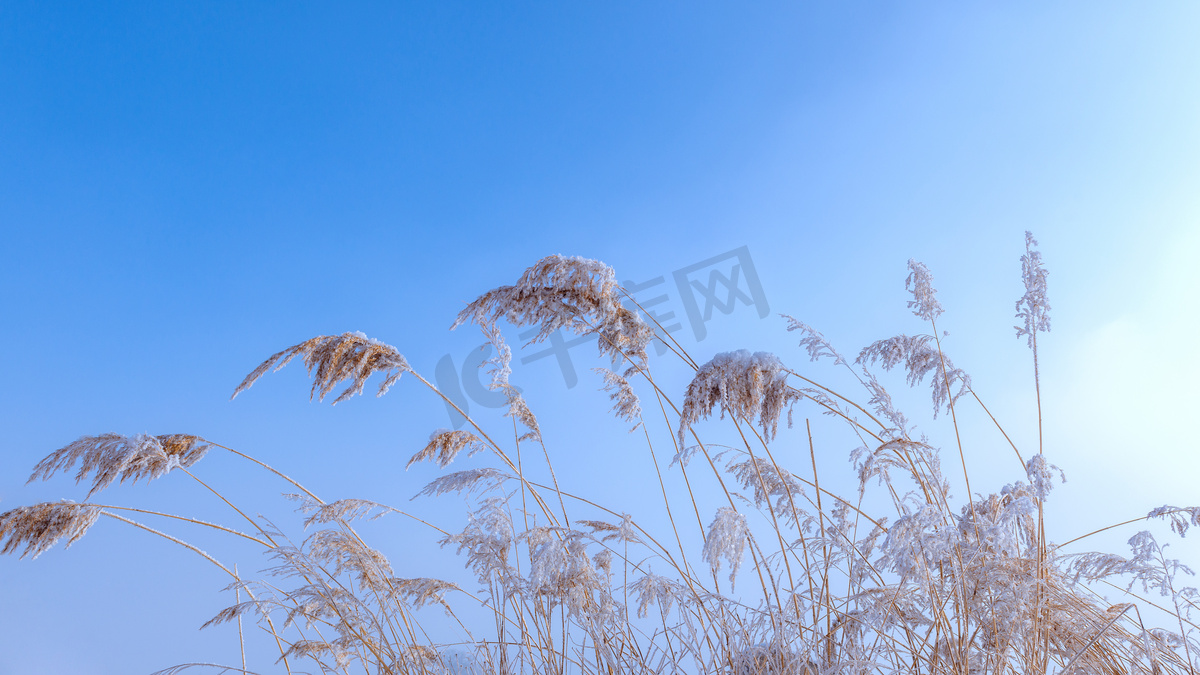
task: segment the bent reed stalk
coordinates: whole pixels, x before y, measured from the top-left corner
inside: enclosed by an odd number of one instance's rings
[[[73,544],[103,515],[161,536],[202,556],[232,577],[235,602],[203,626],[237,623],[241,667],[189,662],[159,672],[201,668],[247,673],[242,621],[257,619],[278,652],[278,666],[292,672],[447,675],[667,674],[713,675],[1195,673],[1200,647],[1193,617],[1198,591],[1181,583],[1190,571],[1144,530],[1130,538],[1131,554],[1069,553],[1047,539],[1044,510],[1059,470],[1045,458],[1036,333],[1049,331],[1046,271],[1032,235],[1027,233],[1021,271],[1026,293],[1015,306],[1033,356],[1038,452],[1024,455],[944,349],[935,322],[943,313],[927,266],[909,260],[909,307],[931,332],[876,341],[849,360],[808,324],[785,316],[809,362],[828,360],[851,373],[866,395],[856,401],[767,352],[727,351],[701,364],[656,323],[648,325],[610,267],[593,260],[550,255],[529,268],[514,284],[493,289],[466,306],[451,328],[473,322],[493,345],[490,388],[504,397],[514,433],[490,432],[412,368],[396,348],[359,333],[319,336],[275,353],[244,378],[234,397],[299,356],[313,378],[311,396],[321,399],[348,380],[334,404],[362,393],[368,378],[381,373],[380,397],[408,373],[467,420],[463,430],[436,430],[410,460],[449,468],[463,453],[491,458],[486,466],[449,472],[424,486],[416,496],[461,495],[470,504],[464,525],[444,528],[392,507],[363,499],[323,500],[287,475],[242,451],[190,434],[85,436],[41,460],[30,481],[75,469],[76,482],[92,482],[84,502],[59,501],[16,508],[0,514],[0,552],[36,557],[62,539]],[[664,513],[639,517],[560,485],[552,464],[554,432],[544,427],[511,379],[511,353],[501,326],[535,328],[534,343],[561,331],[596,336],[610,367],[597,369],[616,418],[633,427],[653,462]],[[291,483],[307,534],[298,545],[263,517],[253,518],[197,473],[199,459],[221,449]],[[451,580],[397,575],[387,557],[360,537],[353,523],[390,514],[413,518],[463,558],[478,590]],[[245,531],[178,514],[90,502],[113,483],[159,480],[179,469],[253,529]],[[949,411],[968,498],[955,500],[939,454],[895,406],[876,369],[902,369],[910,386],[930,385],[934,414]],[[987,414],[1022,465],[1015,480],[989,494],[970,494],[967,458],[972,446],[959,427],[957,410],[974,402]],[[842,422],[858,447],[849,454],[858,491],[837,495],[819,470],[811,417],[796,436],[778,429],[800,406]],[[119,515],[120,511],[188,523],[261,545],[274,564],[254,581],[178,536]],[[693,378],[680,399],[655,381],[647,348],[656,338]],[[1166,520],[1180,537],[1200,521],[1200,508],[1163,506],[1119,526],[1154,518]],[[443,609],[460,633],[456,640],[433,639],[420,620],[427,605]],[[730,418],[732,446],[704,439],[720,427],[713,414]],[[550,481],[534,477],[524,446],[537,445]],[[722,498],[710,520],[701,513],[702,494]],[[1132,591],[1135,584],[1170,599],[1156,604]],[[488,621],[469,625],[466,607],[484,608]],[[1109,603],[1098,590],[1123,590],[1123,602]],[[1143,610],[1167,618],[1148,628]],[[667,484],[673,470],[683,477],[680,491]],[[656,404],[648,414],[640,403],[647,393]]]

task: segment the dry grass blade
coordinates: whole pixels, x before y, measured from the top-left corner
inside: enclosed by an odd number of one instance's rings
[[[412,372],[407,361],[395,348],[368,337],[360,332],[348,333],[337,336],[318,336],[274,354],[252,371],[234,391],[232,398],[249,388],[269,370],[278,371],[297,356],[302,356],[309,373],[314,379],[310,395],[321,400],[341,382],[348,379],[353,381],[335,400],[334,405],[362,392],[367,379],[376,372],[385,372],[387,375],[376,396],[381,396],[406,372]]]
[[[245,675],[260,675],[254,671],[246,670],[242,668],[213,663],[196,662],[176,665],[169,668],[157,671],[150,675],[175,675],[191,668],[212,668],[219,669],[215,675],[223,675],[226,673],[242,673]]]
[[[1047,536],[1043,504],[1061,473],[1040,450],[993,493],[972,493],[955,409],[970,380],[943,355],[939,332],[875,341],[851,363],[812,327],[789,317],[789,330],[800,333],[801,354],[849,369],[870,400],[859,402],[784,366],[772,353],[726,352],[701,366],[676,343],[683,372],[693,376],[679,407],[651,378],[644,348],[649,335],[637,315],[625,310],[612,269],[594,260],[549,256],[529,268],[516,283],[479,296],[457,319],[476,322],[498,351],[490,361],[491,389],[505,395],[513,429],[508,441],[472,420],[471,431],[437,430],[407,464],[429,461],[445,468],[463,453],[486,451],[478,468],[440,475],[417,496],[454,495],[468,504],[466,522],[454,533],[366,498],[325,502],[260,461],[222,445],[294,484],[307,537],[298,546],[264,516],[258,538],[192,518],[122,506],[66,502],[40,504],[0,513],[0,553],[40,554],[58,541],[74,542],[103,514],[195,551],[233,577],[234,601],[205,626],[255,618],[270,636],[289,672],[361,672],[411,675],[564,674],[830,675],[844,673],[915,675],[1005,675],[1055,672],[1154,675],[1196,675],[1200,591],[1183,585],[1192,573],[1146,530],[1129,539],[1131,554],[1062,554]],[[519,447],[542,433],[520,392],[509,383],[511,356],[497,323],[536,327],[534,343],[563,330],[599,336],[601,354],[633,363],[622,372],[598,368],[617,416],[637,425],[643,417],[628,378],[635,369],[656,392],[662,417],[642,426],[667,514],[665,522],[639,505],[627,512],[560,488],[543,443],[553,488],[538,481]],[[31,480],[70,470],[99,490],[119,480],[151,479],[198,461],[210,444],[194,435],[124,436],[84,437],[39,462]],[[243,391],[265,373],[301,356],[313,378],[312,397],[323,397],[348,380],[337,402],[359,393],[373,373],[383,374],[382,393],[410,367],[393,348],[358,333],[313,338],[267,358],[236,390]],[[457,578],[398,578],[383,551],[369,546],[351,525],[386,513],[398,513],[442,533],[441,546],[455,548],[478,585],[473,593]],[[932,381],[935,410],[949,408],[962,461],[965,497],[954,498],[937,449],[897,410],[875,371],[903,369],[911,387]],[[271,558],[274,581],[249,582],[195,545],[118,515],[125,509],[207,526],[257,542]],[[827,414],[852,440],[846,498],[819,470],[812,425],[806,421],[807,438],[775,437],[781,415],[796,404]],[[1028,233],[1023,269],[1027,294],[1017,306],[1037,364],[1036,334],[1048,327],[1044,269]],[[912,312],[932,324],[942,313],[928,268],[910,260],[907,284]],[[1160,519],[1180,537],[1200,523],[1200,507],[1163,506],[1127,523]],[[701,436],[697,426],[718,408],[744,442],[735,448]],[[637,469],[620,471],[620,486],[592,480],[591,489],[615,495],[640,490]],[[671,494],[658,464],[664,450],[673,451],[685,492]],[[557,519],[545,505],[546,494],[579,502],[578,519]],[[1140,610],[1099,596],[1100,585],[1128,594],[1156,625],[1144,625]],[[423,614],[443,608],[455,637],[423,623]],[[415,546],[406,531],[389,538],[408,556]],[[190,663],[160,672],[170,675],[199,666],[249,673],[242,669]],[[671,513],[680,499],[696,517],[692,524]],[[744,563],[758,583],[732,585]],[[708,522],[701,515],[722,495],[727,501]],[[225,505],[243,511],[209,487]],[[308,666],[293,671],[289,658]],[[708,461],[687,463],[698,452]],[[669,524],[674,543],[661,535]]]

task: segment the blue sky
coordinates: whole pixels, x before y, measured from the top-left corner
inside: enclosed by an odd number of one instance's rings
[[[714,316],[705,339],[681,338],[701,361],[731,348],[771,349],[796,367],[805,362],[776,312],[804,318],[851,353],[873,339],[922,329],[904,307],[905,262],[924,260],[938,279],[955,356],[1027,445],[1031,440],[1029,355],[1011,331],[1025,229],[1036,234],[1049,267],[1054,330],[1042,343],[1049,452],[1072,478],[1061,494],[1089,507],[1061,514],[1061,537],[1191,497],[1199,467],[1188,423],[1196,408],[1196,255],[1200,254],[1200,43],[1200,10],[1186,2],[1140,7],[1116,3],[834,4],[524,4],[514,7],[460,3],[323,5],[208,3],[45,4],[12,2],[0,9],[0,278],[8,385],[0,395],[6,429],[0,450],[0,509],[82,493],[65,479],[24,488],[26,473],[42,456],[86,433],[189,432],[234,444],[329,494],[403,502],[434,474],[402,466],[433,428],[450,424],[442,405],[407,380],[384,400],[360,399],[332,408],[309,402],[302,370],[285,370],[229,403],[232,388],[265,356],[314,335],[360,330],[396,346],[427,376],[447,354],[458,365],[481,339],[468,329],[445,332],[461,305],[551,252],[602,259],[624,280],[645,281],[744,246],[752,257],[771,317],[744,306]],[[183,661],[230,659],[229,634],[194,629],[223,605],[222,581],[185,553],[104,522],[75,547],[31,561],[0,559],[0,674],[147,672]],[[586,350],[579,349],[580,385],[568,390],[550,358],[531,363],[515,381],[541,397],[545,418],[571,419],[575,408],[604,412]],[[587,476],[605,461],[596,440],[625,438],[599,413],[589,436],[562,438],[562,471]],[[172,478],[111,493],[111,501],[205,509],[204,498]],[[223,457],[203,465],[250,502],[282,490]],[[419,566],[426,537],[396,555]],[[243,570],[266,566],[252,552],[240,559]],[[452,525],[462,508],[431,509]]]

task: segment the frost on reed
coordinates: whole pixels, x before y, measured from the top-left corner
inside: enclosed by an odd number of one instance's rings
[[[79,539],[97,520],[101,514],[101,509],[93,505],[62,501],[15,508],[0,515],[0,540],[3,544],[0,553],[5,554],[13,553],[23,546],[22,558],[31,555],[34,559],[65,537],[67,547]]]
[[[508,398],[509,414],[529,429],[528,438],[539,441],[540,431],[536,419],[519,393],[509,384],[511,352],[503,338],[498,324],[502,320],[517,328],[528,326],[536,327],[537,331],[527,344],[542,342],[558,331],[565,330],[578,335],[595,334],[600,355],[609,357],[614,368],[628,359],[629,364],[621,374],[604,370],[605,381],[615,403],[614,409],[622,418],[639,424],[640,410],[639,400],[626,378],[647,366],[646,348],[655,335],[653,329],[622,303],[622,293],[612,268],[598,261],[583,258],[553,255],[542,259],[525,271],[514,285],[501,286],[483,294],[460,311],[450,329],[455,329],[466,323],[476,323],[496,349],[496,356],[491,359],[492,389],[501,391]]]
[[[79,462],[80,467],[75,477],[78,484],[94,473],[89,498],[114,482],[137,481],[143,478],[150,480],[164,476],[174,468],[188,468],[203,457],[211,446],[208,442],[198,437],[184,434],[153,436],[143,434],[131,437],[113,433],[108,433],[95,436],[85,436],[49,455],[36,465],[29,481],[48,479],[60,471],[67,471]]]
[[[475,323],[496,347],[491,380],[526,433],[493,433],[474,418],[463,431],[435,430],[407,463],[432,462],[442,469],[473,454],[477,465],[445,473],[410,495],[465,500],[467,512],[459,523],[431,523],[371,499],[325,500],[256,458],[193,436],[88,436],[56,451],[35,467],[34,479],[74,469],[76,481],[92,479],[88,499],[115,482],[160,478],[181,467],[175,479],[200,481],[191,468],[206,451],[217,447],[285,480],[304,520],[299,544],[264,518],[252,518],[221,495],[215,478],[200,484],[223,501],[243,529],[137,508],[144,517],[204,526],[262,546],[272,565],[254,580],[176,536],[120,515],[124,507],[67,501],[15,508],[0,515],[0,551],[37,556],[58,541],[74,542],[103,514],[189,548],[230,578],[235,601],[204,626],[258,621],[278,658],[277,665],[227,667],[230,672],[400,673],[793,675],[888,674],[912,675],[1194,673],[1200,661],[1194,610],[1200,597],[1187,583],[1192,572],[1147,530],[1132,535],[1129,554],[1081,550],[1086,534],[1060,545],[1049,539],[1045,503],[1063,474],[1043,453],[1036,334],[1049,329],[1046,273],[1033,236],[1027,233],[1016,331],[1033,351],[1039,439],[1037,451],[1024,453],[997,421],[994,437],[962,438],[954,410],[978,402],[969,377],[947,356],[937,322],[946,319],[927,266],[909,261],[908,306],[930,331],[874,341],[851,362],[816,329],[789,316],[787,330],[798,333],[801,355],[847,371],[863,389],[858,398],[821,383],[818,373],[790,369],[774,354],[727,350],[701,365],[674,343],[677,359],[653,367],[684,369],[691,381],[683,392],[664,391],[653,376],[646,346],[656,333],[633,311],[611,268],[593,260],[552,256],[533,264],[514,284],[489,291],[462,310],[454,324]],[[604,486],[543,486],[534,470],[548,470],[560,444],[578,445],[577,439],[537,420],[511,380],[511,351],[501,334],[506,327],[536,327],[534,343],[560,330],[595,336],[612,369],[598,368],[616,417],[642,430],[627,447],[605,449],[621,461],[644,451],[658,471],[627,480],[663,497],[663,513],[637,513],[606,501]],[[334,402],[353,397],[378,372],[383,394],[403,373],[442,396],[391,347],[356,333],[313,338],[275,354],[247,376],[234,395],[300,355],[313,378],[311,396],[323,397],[345,380],[351,383]],[[934,415],[949,411],[960,454],[988,451],[1002,438],[1016,454],[1007,483],[957,499],[941,467],[941,453],[896,406],[884,383],[895,368],[910,386],[930,385]],[[355,530],[360,522],[385,516],[407,548],[440,545],[461,556],[467,579],[405,574]],[[1161,506],[1140,519],[1162,520],[1179,537],[1200,523],[1200,507]],[[847,480],[818,474],[818,455],[848,458]],[[430,609],[447,614],[458,632],[450,638],[425,629]],[[804,429],[779,432],[783,410],[804,412]],[[545,466],[519,454],[526,440],[541,442]],[[817,412],[843,426],[842,438],[810,423]],[[666,448],[678,461],[660,468],[656,453]],[[635,389],[656,403],[648,416]]]
[[[1022,278],[1027,292],[1016,302],[1017,318],[1023,319],[1025,325],[1014,327],[1018,337],[1027,336],[1029,346],[1033,349],[1036,331],[1050,331],[1049,305],[1047,297],[1047,287],[1046,280],[1048,273],[1043,267],[1041,253],[1036,249],[1037,243],[1031,232],[1025,231],[1026,253],[1021,259],[1022,267]]]
[[[278,371],[297,356],[302,356],[309,373],[314,377],[311,394],[321,400],[336,387],[339,382],[349,379],[353,382],[334,401],[334,405],[362,392],[366,381],[375,372],[387,373],[376,394],[381,397],[406,372],[412,372],[405,358],[394,348],[359,332],[348,332],[338,336],[318,336],[278,352],[267,359],[248,375],[235,390],[231,399],[249,388],[269,370]]]
[[[770,440],[776,433],[780,416],[784,408],[802,397],[801,393],[787,384],[787,371],[777,357],[769,353],[740,351],[717,354],[712,360],[700,367],[688,387],[680,417],[678,434],[681,445],[685,443],[685,434],[696,422],[710,414],[715,406],[720,405],[723,417],[726,412],[743,421],[750,422],[757,416],[766,439]]]

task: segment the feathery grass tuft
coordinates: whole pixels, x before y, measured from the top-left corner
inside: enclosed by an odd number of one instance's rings
[[[165,478],[175,468],[255,530],[249,533],[199,519],[142,509],[62,501],[17,508],[0,514],[0,552],[35,557],[63,539],[70,546],[103,514],[181,545],[231,577],[235,602],[203,625],[222,626],[257,620],[285,671],[423,675],[893,675],[1065,675],[1084,674],[1195,675],[1200,665],[1199,591],[1188,585],[1194,572],[1148,530],[1130,536],[1128,553],[1075,551],[1087,534],[1056,544],[1045,508],[1055,482],[1066,478],[1043,451],[1037,335],[1050,329],[1045,267],[1032,234],[1026,233],[1017,332],[1032,348],[1039,439],[1037,452],[1023,453],[999,421],[995,426],[1021,460],[988,491],[971,492],[966,454],[990,451],[996,439],[963,437],[956,410],[976,403],[994,420],[965,373],[947,357],[935,322],[944,315],[926,265],[909,260],[908,306],[933,332],[873,341],[851,363],[815,327],[785,316],[807,359],[850,371],[861,390],[858,398],[820,383],[818,372],[791,370],[774,354],[729,350],[700,365],[676,343],[670,351],[679,360],[652,364],[645,348],[655,333],[631,310],[611,268],[595,260],[551,256],[538,261],[513,284],[488,291],[462,310],[454,324],[476,323],[495,347],[491,388],[505,394],[514,428],[493,433],[473,417],[462,431],[436,430],[406,466],[428,460],[444,470],[465,451],[483,465],[435,477],[412,498],[453,495],[468,505],[461,523],[431,523],[377,501],[352,498],[325,500],[249,454],[190,435],[86,436],[51,454],[35,467],[31,481],[75,469],[76,482],[92,478],[88,497],[118,481]],[[662,513],[638,512],[606,501],[613,493],[606,485],[559,486],[552,463],[556,446],[573,433],[540,423],[515,385],[503,326],[536,328],[532,343],[561,330],[595,336],[612,369],[597,368],[617,417],[642,432],[620,453],[647,452],[653,470],[625,476],[630,489],[662,494]],[[407,371],[447,402],[394,348],[360,334],[316,337],[272,355],[243,381],[234,395],[301,355],[313,379],[311,396],[321,398],[348,379],[335,403],[359,394],[373,373],[384,375],[380,395]],[[288,482],[303,516],[304,537],[297,544],[267,519],[252,517],[189,469],[211,448],[220,448]],[[937,449],[895,405],[884,381],[897,368],[910,388],[930,384],[935,411],[949,411],[967,493],[956,500]],[[271,562],[262,579],[252,579],[177,536],[116,514],[121,509],[229,534],[262,546]],[[405,552],[436,544],[459,553],[469,581],[398,574],[385,551],[368,544],[355,527],[386,514]],[[1106,530],[1154,519],[1180,537],[1200,523],[1200,507],[1162,506]],[[680,402],[653,377],[651,368],[676,368],[691,377]],[[824,476],[818,454],[843,453],[849,461],[845,477]],[[432,607],[457,627],[449,638],[424,623]],[[803,429],[779,430],[783,410],[807,412]],[[844,437],[813,426],[807,413],[821,413],[843,427]],[[718,407],[734,445],[712,442],[722,425],[710,419]],[[541,444],[544,466],[521,454],[523,442]],[[204,667],[232,673],[248,670],[191,662],[162,672]],[[638,392],[651,393],[655,411],[643,411]],[[664,448],[675,456],[669,467],[658,463]],[[721,500],[707,526],[700,514]]]
[[[107,433],[97,436],[85,436],[49,455],[36,465],[28,482],[48,479],[60,471],[68,471],[78,462],[80,466],[75,478],[77,483],[81,482],[90,474],[94,474],[92,487],[88,494],[89,498],[115,482],[136,481],[143,478],[150,480],[160,478],[175,468],[191,466],[205,455],[211,444],[196,436],[181,434],[157,436],[140,435],[131,437],[113,433]]]
[[[699,420],[710,415],[715,406],[721,405],[722,417],[727,412],[740,420],[749,422],[758,417],[765,436],[768,440],[775,435],[783,408],[803,398],[801,393],[787,385],[787,370],[775,355],[764,352],[751,353],[745,350],[718,354],[699,369],[688,386],[681,415],[678,434],[681,446],[684,442],[685,433]]]
[[[302,356],[309,373],[314,376],[311,394],[321,400],[341,382],[348,379],[353,381],[334,401],[334,405],[362,393],[366,380],[377,371],[387,374],[377,393],[381,397],[406,372],[412,372],[407,362],[395,348],[368,337],[361,332],[347,333],[337,336],[319,336],[280,351],[267,359],[248,375],[232,394],[231,399],[249,388],[269,370],[279,371],[297,356]]]
[[[10,554],[24,546],[21,558],[29,556],[35,559],[63,538],[67,539],[66,548],[81,538],[98,519],[102,512],[100,507],[88,504],[79,504],[68,501],[42,503],[32,506],[15,508],[0,514],[0,554]]]

